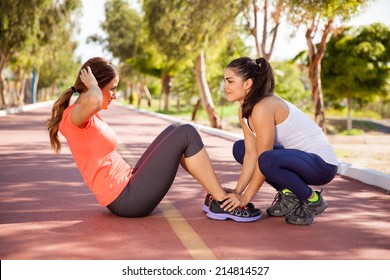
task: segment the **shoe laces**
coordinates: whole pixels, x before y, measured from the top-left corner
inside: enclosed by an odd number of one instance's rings
[[[301,217],[305,217],[305,216],[310,214],[308,209],[307,207],[307,203],[306,203],[303,201],[299,201],[295,206],[292,212],[297,216]]]
[[[240,206],[234,209],[235,210],[230,211],[230,215],[231,214],[235,216],[242,217],[249,217],[250,215],[249,211],[246,209],[249,209],[245,206]]]
[[[277,192],[277,194],[276,194],[273,202],[271,206],[271,207],[275,207],[279,209],[283,209],[283,207],[287,208],[288,206],[288,202],[284,199],[282,198],[287,195],[281,192]]]
[[[271,206],[275,206],[274,205],[282,200],[282,196],[281,192],[277,192],[275,196]]]

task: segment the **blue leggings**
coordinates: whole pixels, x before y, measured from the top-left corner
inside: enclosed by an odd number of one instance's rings
[[[273,150],[266,151],[259,156],[258,161],[259,167],[261,171],[266,178],[266,182],[272,186],[278,191],[288,188],[290,190],[301,200],[306,200],[312,195],[312,189],[307,185],[324,185],[330,182],[336,175],[338,167],[334,165],[326,163],[322,158],[315,154],[309,153],[294,149],[286,149],[280,145],[275,145]],[[245,152],[244,140],[235,141],[233,148],[233,155],[237,162],[243,165],[243,160]]]

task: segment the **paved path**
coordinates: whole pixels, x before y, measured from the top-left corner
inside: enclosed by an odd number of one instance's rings
[[[308,227],[295,226],[285,223],[284,218],[271,218],[265,214],[261,220],[253,223],[242,224],[231,221],[218,222],[209,219],[200,211],[205,193],[192,178],[181,169],[167,197],[149,217],[134,219],[116,217],[100,206],[83,182],[66,145],[59,156],[53,154],[50,150],[47,134],[44,129],[44,123],[50,113],[50,106],[34,110],[0,117],[0,243],[0,256],[2,260],[23,259],[132,259],[152,260],[157,259],[180,260],[201,259],[279,260],[292,259],[301,260],[314,259],[390,260],[390,196],[382,189],[339,176],[325,187],[324,195],[330,207]],[[170,122],[113,104],[110,109],[103,114],[106,120],[116,132],[121,143],[119,148],[123,156],[133,164],[152,140]],[[233,141],[201,132],[203,138],[219,178],[224,186],[234,188],[240,169],[230,154]],[[264,211],[272,202],[275,193],[270,186],[265,184],[253,202]]]

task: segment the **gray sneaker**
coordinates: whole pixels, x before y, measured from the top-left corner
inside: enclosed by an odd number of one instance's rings
[[[287,223],[298,225],[308,225],[312,223],[314,219],[314,216],[317,215],[321,214],[327,207],[327,203],[323,198],[321,194],[322,190],[321,191],[321,192],[316,191],[317,195],[318,193],[319,198],[317,202],[301,201],[297,204],[291,213],[287,215],[285,219]]]
[[[291,192],[287,192],[286,194],[283,194],[280,190],[276,195],[271,207],[267,208],[266,210],[268,214],[268,215],[273,216],[279,217],[284,216],[288,214],[292,211],[293,211],[294,207],[298,204],[299,200],[295,194]]]

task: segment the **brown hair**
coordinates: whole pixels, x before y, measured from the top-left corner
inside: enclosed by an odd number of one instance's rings
[[[85,62],[82,66],[79,71],[75,82],[73,88],[71,87],[63,91],[57,100],[52,107],[52,111],[51,118],[48,119],[46,123],[46,127],[49,133],[51,148],[57,153],[59,153],[61,149],[61,143],[58,136],[58,128],[61,121],[64,110],[69,106],[70,100],[74,92],[74,91],[81,94],[87,91],[87,88],[81,80],[80,75],[80,71],[88,66],[90,67],[98,83],[99,88],[103,88],[113,80],[118,74],[117,69],[113,66],[112,62],[104,58],[98,57],[94,57]]]
[[[241,77],[245,81],[252,78],[253,84],[251,88],[247,94],[244,100],[242,107],[242,117],[247,118],[251,115],[254,105],[259,102],[264,98],[270,96],[274,94],[275,83],[272,68],[268,61],[264,58],[258,58],[254,60],[248,57],[241,57],[230,62],[227,67],[232,69],[234,73]]]

